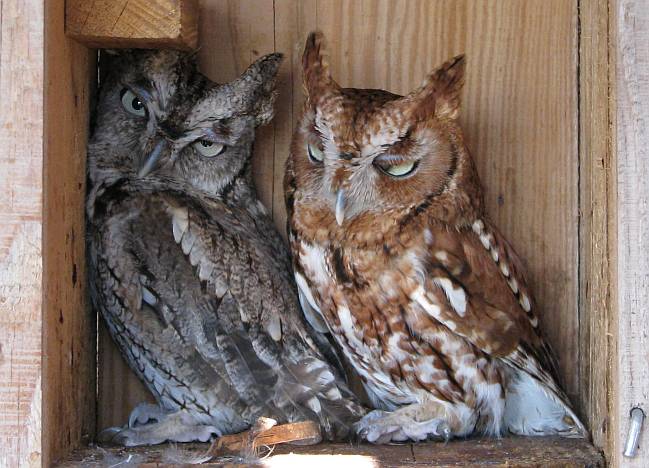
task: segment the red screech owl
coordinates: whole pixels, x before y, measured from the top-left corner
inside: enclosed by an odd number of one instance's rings
[[[486,217],[479,178],[457,122],[465,65],[464,56],[456,57],[432,72],[418,89],[403,97],[381,90],[341,88],[330,75],[321,32],[309,35],[303,57],[304,84],[308,99],[293,139],[285,177],[285,191],[296,280],[307,319],[322,332],[330,331],[361,378],[375,408],[356,425],[360,436],[371,442],[448,438],[478,434],[558,435],[583,438],[587,433],[557,383],[554,358],[540,334],[534,304],[519,258],[510,245]]]

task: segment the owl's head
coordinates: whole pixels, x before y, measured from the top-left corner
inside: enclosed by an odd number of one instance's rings
[[[451,216],[450,211],[458,211],[481,202],[479,185],[472,161],[466,150],[457,121],[460,107],[460,95],[464,80],[465,60],[463,56],[455,57],[428,75],[420,87],[406,96],[399,96],[386,91],[342,88],[331,78],[322,33],[312,33],[307,40],[303,58],[303,73],[306,96],[305,109],[294,135],[288,167],[293,179],[287,183],[295,188],[288,203],[319,208],[321,222],[333,221],[344,229],[362,225],[364,228],[386,226],[381,220],[397,223],[435,205],[439,205],[440,216]]]
[[[144,188],[173,188],[179,190],[197,191],[216,196],[248,168],[255,127],[270,121],[273,115],[275,77],[281,60],[281,54],[271,54],[258,59],[238,79],[226,84],[215,84],[199,72],[193,55],[167,50],[154,51],[132,50],[108,56],[107,75],[103,81],[97,106],[96,125],[89,147],[89,174],[92,182],[110,184],[125,178]]]

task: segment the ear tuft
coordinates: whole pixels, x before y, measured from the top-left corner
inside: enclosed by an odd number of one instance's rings
[[[310,32],[307,38],[302,59],[304,88],[309,101],[317,100],[321,96],[339,87],[337,85],[331,77],[329,67],[328,54],[326,48],[326,39],[321,31]]]
[[[464,81],[466,65],[466,59],[464,54],[455,57],[445,63],[433,73],[433,79],[435,83],[437,98],[435,113],[438,118],[447,118],[456,119],[459,115],[461,103],[461,92],[464,85]]]
[[[409,95],[408,100],[412,101],[415,106],[414,110],[419,118],[425,118],[433,115],[440,119],[458,119],[461,103],[461,93],[464,83],[466,60],[465,55],[458,55],[440,66],[427,76],[420,88]]]
[[[277,74],[283,58],[283,54],[279,53],[272,53],[262,57],[252,64],[233,84],[238,93],[248,96],[249,110],[255,117],[255,123],[257,126],[267,124],[272,120],[274,113],[274,104],[277,93],[275,87]]]

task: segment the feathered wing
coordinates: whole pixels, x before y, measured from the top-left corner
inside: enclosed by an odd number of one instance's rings
[[[307,280],[301,271],[299,259],[291,256],[293,262],[290,271],[294,271],[294,281],[297,287],[300,306],[304,317],[314,332],[314,337],[320,349],[325,355],[328,361],[334,364],[341,375],[346,376],[351,365],[345,365],[346,360],[344,355],[339,348],[323,316],[317,301],[314,297]],[[284,179],[284,190],[287,213],[287,231],[292,254],[299,251],[296,247],[298,242],[296,234],[291,228],[291,219],[293,218],[294,200],[296,185],[294,173],[292,166],[292,158],[288,158],[286,162],[286,169]]]
[[[533,299],[527,284],[520,260],[510,245],[490,223],[478,219],[471,229],[459,232],[439,226],[431,226],[434,242],[430,255],[432,259],[427,268],[424,291],[416,298],[437,320],[487,354],[505,363],[508,383],[504,419],[504,429],[521,435],[560,434],[566,436],[584,437],[588,433],[572,409],[566,396],[557,383],[555,360],[549,347],[542,338],[535,313]],[[430,307],[426,294],[435,294],[438,302],[440,297],[447,307],[438,308]]]
[[[284,421],[319,420],[327,438],[345,437],[351,425],[364,413],[352,394],[322,358],[301,321],[286,259],[277,255],[278,246],[258,232],[252,219],[242,222],[238,217],[247,218],[244,213],[232,213],[223,205],[209,212],[178,195],[153,196],[123,199],[112,204],[101,228],[91,230],[91,260],[96,277],[91,281],[93,301],[104,316],[111,332],[131,366],[164,407],[171,409],[185,408],[195,416],[198,423],[216,425],[223,433],[240,432],[262,415]]]
[[[224,297],[230,302],[228,322],[238,325],[238,329],[227,330],[221,345],[232,344],[232,337],[248,332],[239,346],[235,346],[233,350],[245,348],[276,374],[277,379],[270,397],[271,403],[286,414],[286,420],[318,419],[328,438],[345,437],[353,424],[364,412],[345,384],[324,358],[318,346],[318,336],[308,329],[301,316],[296,294],[287,264],[287,255],[275,237],[264,233],[259,225],[269,226],[266,220],[254,219],[245,212],[232,212],[228,206],[218,203],[198,204],[167,197],[165,201],[171,218],[174,238],[195,269],[199,279],[207,284],[208,292],[222,302]],[[245,392],[249,386],[247,382],[242,384],[240,391]],[[232,358],[233,363],[247,361],[237,360]]]
[[[217,357],[210,340],[205,339],[202,323],[198,319],[209,306],[208,299],[200,292],[200,284],[193,280],[191,268],[178,253],[178,248],[169,236],[160,235],[160,206],[132,198],[128,198],[119,203],[113,203],[100,229],[91,229],[90,270],[95,276],[90,281],[92,302],[102,314],[112,335],[129,364],[163,407],[170,410],[185,408],[197,417],[197,422],[203,420],[216,425],[224,432],[238,432],[248,427],[247,418],[259,408],[248,405],[236,390],[222,360],[207,359],[202,355],[207,352]],[[217,400],[209,395],[219,395]]]

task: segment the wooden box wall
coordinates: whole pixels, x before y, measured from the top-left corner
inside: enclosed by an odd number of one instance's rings
[[[258,131],[254,164],[256,184],[263,202],[271,211],[279,229],[284,231],[285,219],[282,184],[284,164],[295,121],[300,112],[303,98],[300,71],[301,51],[307,32],[321,28],[328,38],[333,75],[342,86],[385,88],[403,94],[419,85],[424,76],[437,65],[462,51],[468,56],[468,73],[461,121],[485,187],[488,212],[525,259],[542,313],[541,323],[560,360],[560,367],[566,390],[598,435],[605,421],[590,411],[589,363],[591,343],[579,318],[580,279],[580,219],[579,86],[579,18],[577,1],[399,1],[290,1],[221,0],[201,2],[200,19],[201,48],[199,54],[202,69],[210,78],[223,82],[235,78],[257,57],[277,50],[287,54],[279,78],[279,96],[274,123]],[[102,427],[122,423],[134,405],[149,395],[131,374],[105,331],[100,335],[100,352],[98,424]]]
[[[591,429],[595,444],[605,450],[610,461],[618,462],[626,421],[622,421],[627,405],[647,403],[639,390],[618,397],[616,344],[624,341],[636,360],[644,358],[636,343],[618,335],[621,321],[615,289],[618,233],[616,187],[615,120],[633,118],[637,109],[637,84],[624,71],[616,73],[616,59],[646,67],[646,55],[626,57],[616,41],[633,48],[640,30],[646,39],[649,20],[645,14],[638,26],[627,17],[641,8],[631,0],[199,0],[201,68],[210,78],[224,82],[240,74],[256,57],[277,50],[287,55],[280,74],[275,122],[258,131],[254,167],[258,193],[282,231],[285,221],[281,180],[292,129],[303,104],[299,65],[304,38],[311,29],[322,29],[328,37],[333,73],[342,86],[377,87],[403,94],[418,85],[428,71],[454,54],[467,53],[468,73],[461,120],[486,191],[488,212],[525,260],[542,313],[542,325],[559,358],[565,387]],[[14,197],[0,205],[2,266],[9,273],[0,277],[3,312],[0,319],[0,376],[5,383],[0,385],[0,449],[0,465],[21,459],[47,464],[94,435],[96,429],[124,422],[131,407],[148,396],[124,363],[100,324],[98,355],[94,343],[95,317],[87,310],[83,244],[83,216],[85,144],[95,71],[95,53],[64,36],[64,0],[0,0],[3,14],[2,35],[13,40],[0,42],[1,90],[14,100],[0,99],[2,141],[15,142],[0,159],[2,189]],[[628,80],[627,109],[615,106],[613,82]],[[23,68],[5,72],[17,52],[32,51]],[[30,94],[29,84],[42,83],[42,99]],[[633,363],[619,375],[632,381]],[[632,301],[634,291],[620,298],[619,305]],[[628,166],[621,177],[633,178]],[[32,111],[21,113],[23,103]],[[14,294],[22,300],[7,301]]]
[[[203,72],[220,83],[236,78],[254,59],[276,50],[287,54],[279,76],[279,95],[274,123],[258,131],[255,147],[254,173],[261,200],[271,211],[279,230],[285,231],[285,218],[282,179],[293,127],[302,107],[303,97],[300,69],[301,50],[307,33],[320,28],[328,38],[333,76],[342,86],[380,88],[403,94],[418,86],[429,71],[450,57],[465,52],[469,63],[461,121],[486,191],[487,210],[527,263],[535,293],[542,311],[541,323],[559,358],[561,373],[570,396],[583,411],[580,357],[587,351],[579,341],[579,250],[578,55],[577,2],[561,0],[513,2],[509,1],[327,1],[293,1],[221,0],[201,2],[199,59]],[[146,397],[148,393],[126,366],[107,333],[101,331],[100,344],[98,428],[123,423],[133,406]]]

